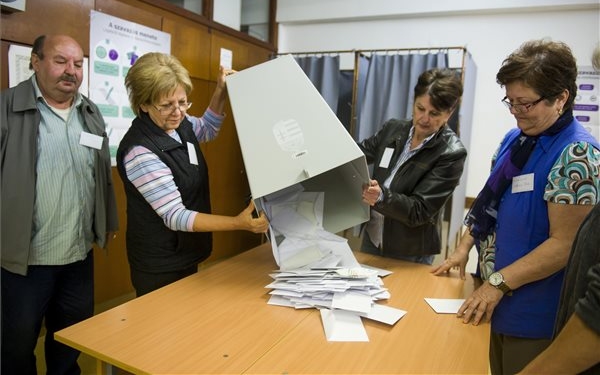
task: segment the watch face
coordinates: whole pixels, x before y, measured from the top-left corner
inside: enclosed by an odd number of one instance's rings
[[[491,285],[496,286],[500,285],[503,280],[501,279],[503,279],[502,275],[496,272],[490,275],[488,280]]]

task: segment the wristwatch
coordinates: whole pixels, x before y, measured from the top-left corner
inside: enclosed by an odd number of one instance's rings
[[[502,274],[498,272],[494,272],[489,276],[488,281],[491,285],[500,290],[505,294],[511,295],[512,291],[510,287],[505,283],[504,278]]]

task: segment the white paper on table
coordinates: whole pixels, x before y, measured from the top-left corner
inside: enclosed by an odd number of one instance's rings
[[[372,293],[372,298],[374,298],[376,300],[388,299],[392,296],[391,295],[387,289],[382,289],[380,290],[374,291],[373,295]]]
[[[273,278],[279,280],[292,280],[301,278],[303,279],[307,277],[321,278],[326,275],[330,271],[327,269],[301,268],[302,269],[279,270],[269,275]]]
[[[320,312],[324,328],[327,341],[363,342],[368,342],[369,340],[361,319],[356,313],[342,310],[336,310],[320,309]]]
[[[404,316],[408,312],[403,310],[394,308],[389,306],[377,304],[373,304],[372,308],[368,314],[359,314],[363,317],[390,325],[393,325]]]
[[[335,293],[333,297],[332,306],[333,308],[354,311],[367,314],[371,311],[372,299],[370,295],[368,295],[352,292],[346,292],[342,293]]]
[[[425,300],[432,308],[436,313],[449,314],[456,314],[461,305],[464,303],[465,299],[447,299],[429,298],[425,298]]]
[[[274,295],[288,297],[302,297],[303,295],[304,294],[295,291],[289,290],[276,289],[269,292],[269,294]]]
[[[290,302],[295,306],[309,306],[317,308],[325,308],[330,309],[332,308],[331,304],[331,300],[321,299],[313,297],[302,297],[300,298],[290,298]]]
[[[298,289],[295,285],[284,282],[278,281],[274,281],[264,287],[266,288],[295,291]]]
[[[392,271],[387,270],[371,266],[367,265],[360,264],[360,266],[364,268],[373,270],[377,271],[377,275],[381,277],[384,277],[389,275],[393,273]]]
[[[267,304],[288,307],[294,307],[294,305],[288,299],[278,295],[272,295],[267,303]]]

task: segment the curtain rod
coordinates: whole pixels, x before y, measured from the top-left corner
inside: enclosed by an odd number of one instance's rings
[[[302,52],[291,52],[279,53],[276,55],[286,55],[290,54],[295,55],[327,55],[334,54],[353,53],[358,52],[355,50],[336,50],[332,51],[322,51]]]
[[[288,54],[297,55],[329,55],[333,54],[354,53],[362,53],[384,52],[415,51],[431,51],[438,50],[436,51],[447,50],[461,50],[466,53],[466,47],[462,46],[450,46],[448,47],[428,47],[406,48],[384,49],[357,50],[344,50],[322,51],[298,52],[293,52],[277,53],[277,55],[284,55]]]
[[[407,48],[385,49],[358,50],[359,53],[368,52],[366,53],[373,52],[384,52],[411,51],[431,51],[438,50],[436,51],[445,50],[459,50],[466,51],[466,47],[460,46],[448,46],[446,47],[427,47]]]

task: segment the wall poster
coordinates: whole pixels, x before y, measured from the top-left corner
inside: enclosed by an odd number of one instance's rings
[[[575,99],[573,114],[580,123],[598,140],[600,140],[600,114],[599,110],[600,102],[600,72],[596,71],[590,66],[578,67],[577,88],[577,95]]]
[[[8,63],[9,83],[9,87],[13,87],[30,78],[34,72],[29,66],[31,57],[32,47],[13,44],[10,44],[8,52]],[[78,91],[82,94],[88,96],[88,58],[84,57],[83,72],[83,80]]]
[[[125,77],[129,69],[138,58],[147,52],[155,52],[170,53],[171,36],[167,33],[99,12],[92,10],[90,18],[90,59],[89,97],[100,109],[106,123],[113,166],[115,165],[116,151],[121,140],[135,116],[129,105],[129,101],[124,82]]]

